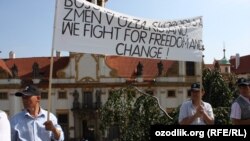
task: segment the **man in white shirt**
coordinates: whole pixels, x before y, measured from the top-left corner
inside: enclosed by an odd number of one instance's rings
[[[186,101],[181,105],[179,115],[179,124],[184,125],[201,125],[214,124],[214,116],[212,107],[209,103],[202,101],[202,97],[204,94],[203,89],[202,91],[199,83],[193,83],[191,86],[191,100]]]
[[[0,110],[0,140],[5,141],[9,141],[11,140],[11,136],[10,132],[11,132],[10,128],[10,124],[7,116],[5,112]]]
[[[48,111],[44,110],[40,105],[41,95],[39,88],[33,85],[28,85],[24,90],[16,93],[15,92],[15,96],[21,97],[23,102],[24,108],[24,110],[16,114],[10,119],[11,131],[11,137],[12,141],[51,141],[49,140],[63,141],[64,139],[64,134],[62,129],[60,125],[58,124],[57,119],[55,115],[51,113],[49,114],[50,118],[50,120],[46,120],[48,119]]]
[[[239,78],[237,82],[239,90],[240,95],[236,98],[231,107],[231,112],[230,116],[233,125],[250,125],[250,100],[249,102],[250,96],[250,86],[248,81],[244,78]]]

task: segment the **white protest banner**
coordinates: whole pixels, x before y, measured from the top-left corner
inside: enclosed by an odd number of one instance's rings
[[[168,21],[148,20],[134,17],[118,13],[102,7],[95,5],[84,0],[58,0],[57,4],[55,20],[55,24],[53,46],[54,49],[60,51],[66,51],[86,53],[135,57],[158,59],[201,62],[202,58],[202,17],[172,21]]]

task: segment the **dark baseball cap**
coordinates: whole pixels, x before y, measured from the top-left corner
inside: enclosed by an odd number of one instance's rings
[[[40,96],[40,92],[38,88],[36,86],[32,85],[27,85],[29,86],[26,86],[24,90],[20,92],[15,93],[15,96]]]
[[[196,83],[198,82],[194,83],[191,85],[191,91],[199,91],[201,87],[200,88],[200,83]]]
[[[249,82],[244,78],[239,78],[237,82],[238,86],[248,86],[249,84]]]

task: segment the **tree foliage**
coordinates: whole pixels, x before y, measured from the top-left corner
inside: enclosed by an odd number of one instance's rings
[[[213,108],[222,107],[228,107],[231,105],[233,98],[233,94],[231,90],[229,88],[229,83],[225,81],[225,80],[219,70],[217,69],[212,70],[208,69],[204,69],[203,72],[203,86],[205,91],[205,95],[203,96],[203,100],[211,104]]]
[[[134,140],[141,141],[145,141],[150,140],[149,136],[150,130],[150,125],[157,124],[168,124],[170,119],[166,116],[164,112],[160,109],[156,99],[151,96],[145,95],[139,92],[135,89],[130,87],[130,88],[115,90],[110,93],[108,100],[102,108],[101,111],[101,130],[103,131],[107,130],[113,126],[119,126],[119,139],[123,141],[130,141]]]
[[[146,141],[151,139],[149,137],[150,125],[157,124],[174,125],[178,124],[179,106],[169,114],[173,119],[168,118],[164,112],[160,109],[156,99],[152,96],[147,95],[143,94],[133,87],[127,87],[127,88],[115,90],[111,91],[108,99],[104,106],[101,109],[101,125],[100,127],[103,132],[108,130],[113,127],[118,127],[119,133],[118,140],[125,141],[130,141],[134,140],[141,141]],[[235,86],[236,76],[232,74],[222,75],[219,69],[204,69],[202,77],[204,90],[205,90],[205,95],[203,96],[203,100],[211,104],[213,108],[215,117],[215,124],[231,124],[229,116],[230,112],[230,107],[232,103],[234,98],[236,97],[237,87]]]
[[[236,75],[232,74],[233,73],[222,74],[219,69],[215,67],[215,69],[211,70],[207,68],[203,70],[203,86],[205,91],[205,95],[203,96],[203,100],[210,103],[212,105],[214,113],[215,119],[215,124],[219,124],[223,125],[227,124],[231,124],[230,117],[230,108],[233,101],[237,95],[237,88],[235,84],[237,78]]]

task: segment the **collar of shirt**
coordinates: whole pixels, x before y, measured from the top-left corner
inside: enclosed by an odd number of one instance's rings
[[[194,109],[195,107],[192,100],[191,101],[191,105]],[[204,106],[205,105],[203,101],[201,101],[201,105]]]
[[[246,102],[250,104],[250,102],[249,98],[245,97],[242,95],[239,96],[242,97]]]
[[[45,109],[44,111],[40,106],[40,110],[37,117],[35,118],[40,117],[45,117],[46,111],[45,113]],[[34,118],[34,117],[30,115],[30,114],[27,110],[26,108],[25,110],[24,113],[25,111],[25,116],[30,116],[28,117]]]

